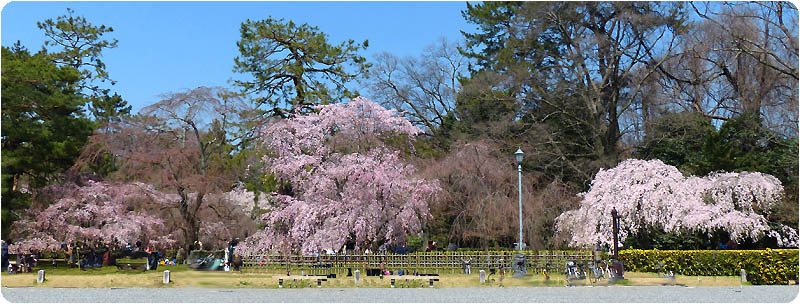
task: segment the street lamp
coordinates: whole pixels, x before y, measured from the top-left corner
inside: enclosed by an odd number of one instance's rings
[[[522,241],[523,243],[522,236],[522,200],[521,177],[522,168],[521,166],[523,159],[524,154],[520,147],[515,153],[514,152],[518,165],[518,177],[519,199],[519,237],[518,250],[522,250]]]
[[[525,254],[521,252],[523,249],[522,226],[522,197],[521,176],[522,168],[521,166],[523,159],[524,154],[520,147],[515,153],[514,152],[518,165],[518,175],[519,197],[519,239],[518,248],[519,252],[515,254],[512,263],[512,267],[514,270],[513,278],[519,278],[527,274],[525,259]]]

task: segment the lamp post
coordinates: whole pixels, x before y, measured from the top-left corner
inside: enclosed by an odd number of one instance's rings
[[[614,255],[614,259],[612,264],[613,272],[611,279],[612,281],[623,280],[623,267],[622,263],[618,260],[618,253],[619,249],[618,244],[619,220],[619,216],[617,210],[614,208],[612,208],[612,227],[613,237]]]
[[[525,259],[525,255],[520,251],[523,250],[522,225],[522,199],[521,176],[522,168],[521,166],[523,159],[524,154],[520,147],[515,153],[514,152],[518,165],[518,172],[519,204],[519,239],[518,248],[519,252],[515,254],[512,263],[512,267],[514,270],[513,278],[519,278],[523,276],[527,273]]]
[[[522,170],[521,166],[523,159],[524,154],[520,147],[515,153],[515,155],[518,165],[518,180],[519,196],[518,194],[519,200],[519,237],[518,250],[523,250],[522,246],[523,242],[522,235],[523,232],[522,227],[522,199],[521,178],[521,174]]]

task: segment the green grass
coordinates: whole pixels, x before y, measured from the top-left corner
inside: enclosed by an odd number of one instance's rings
[[[185,265],[177,266],[159,266],[157,271],[129,271],[119,270],[113,266],[83,270],[63,267],[53,268],[49,265],[43,265],[47,275],[47,281],[42,284],[36,284],[36,272],[10,275],[6,273],[2,274],[2,286],[15,287],[41,286],[46,287],[185,287],[189,286],[227,288],[277,288],[277,280],[272,276],[285,275],[285,270],[276,270],[264,272],[239,272],[199,271],[188,269]],[[433,283],[436,288],[457,287],[518,287],[555,286],[565,286],[566,282],[563,275],[552,274],[549,280],[545,280],[544,276],[537,274],[530,274],[520,278],[513,278],[509,275],[504,276],[492,275],[489,282],[481,284],[477,272],[471,275],[440,273],[440,281]],[[670,284],[693,286],[740,286],[739,277],[697,277],[677,276],[675,281],[663,278],[654,273],[643,273],[625,272],[626,280],[616,282],[614,285],[645,285],[656,286]],[[363,276],[357,287],[352,277],[341,275],[322,283],[324,288],[387,287],[391,285],[389,279]],[[411,280],[407,285],[404,279],[396,282],[397,288],[408,287],[428,287],[428,280]],[[587,280],[572,281],[575,286],[609,286],[608,279],[593,284]],[[167,285],[161,283],[163,270],[170,270],[173,282]],[[316,287],[316,281],[306,280],[299,284],[302,287]],[[288,288],[289,282],[283,282]]]
[[[61,264],[54,268],[51,263],[40,262],[35,270],[44,269],[47,275],[97,275],[120,274],[140,274],[144,272],[143,270],[121,270],[116,267],[118,266],[106,266],[98,268],[93,267],[84,269],[74,268]],[[170,270],[170,272],[181,272],[190,270],[184,265],[159,265],[157,269],[162,272],[165,270]],[[117,259],[117,265],[134,264],[145,264],[147,259]]]

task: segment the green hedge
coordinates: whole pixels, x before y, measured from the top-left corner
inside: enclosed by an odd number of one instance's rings
[[[663,262],[663,272],[672,271],[677,274],[695,276],[740,276],[740,269],[745,269],[748,281],[753,284],[788,284],[790,280],[798,280],[798,249],[769,249],[763,250],[642,250],[633,249],[620,251],[619,259],[623,261],[626,271],[649,272],[659,271],[658,266]]]

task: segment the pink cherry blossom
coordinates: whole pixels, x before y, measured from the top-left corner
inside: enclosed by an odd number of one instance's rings
[[[262,217],[268,226],[244,241],[239,248],[240,252],[259,252],[283,250],[299,250],[306,253],[328,249],[338,249],[348,241],[354,242],[358,248],[373,247],[386,243],[395,244],[402,242],[407,235],[420,232],[425,221],[430,218],[428,203],[439,191],[439,183],[414,177],[415,168],[401,159],[399,152],[389,149],[384,142],[391,137],[406,136],[410,142],[420,131],[398,113],[384,108],[364,98],[357,98],[347,103],[319,106],[319,112],[272,123],[263,130],[264,142],[271,152],[264,156],[265,167],[278,178],[291,183],[293,195],[271,194],[276,206]]]
[[[121,243],[133,243],[139,240],[155,246],[171,246],[174,242],[169,232],[164,230],[163,221],[157,217],[137,209],[147,203],[166,200],[169,196],[157,191],[150,185],[140,183],[124,184],[112,184],[94,181],[87,181],[85,187],[72,184],[48,186],[45,192],[55,193],[60,197],[56,202],[41,210],[31,210],[28,218],[16,222],[12,228],[19,241],[14,243],[10,250],[20,253],[26,253],[33,250],[46,251],[58,250],[61,243],[69,243],[73,241],[112,241],[116,239]]]
[[[643,160],[629,159],[609,170],[601,170],[597,173],[589,191],[579,194],[582,198],[580,209],[564,212],[556,220],[557,231],[569,233],[571,237],[570,243],[577,246],[610,245],[612,241],[611,211],[615,208],[620,216],[620,239],[624,239],[629,233],[646,226],[659,228],[665,231],[681,233],[691,231],[711,233],[716,230],[726,231],[732,239],[740,241],[746,238],[756,239],[765,235],[776,236],[780,246],[797,246],[797,230],[783,225],[779,232],[770,230],[765,216],[783,195],[783,188],[779,180],[771,175],[753,172],[727,173],[723,172],[713,173],[705,177],[683,176],[677,168],[665,164],[659,160]]]

